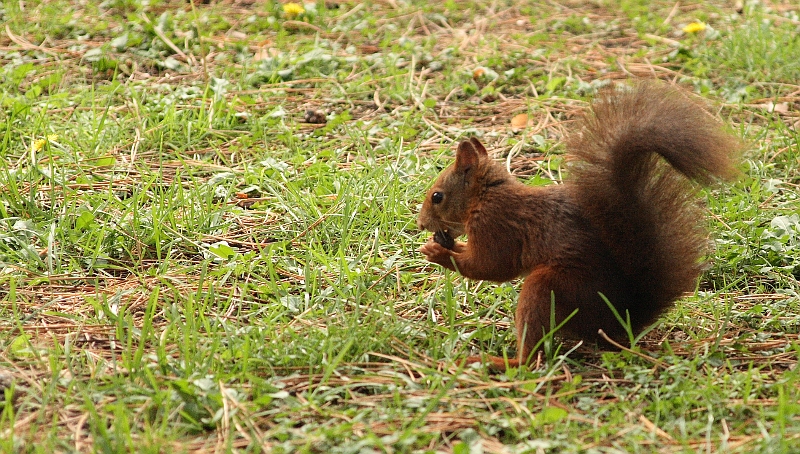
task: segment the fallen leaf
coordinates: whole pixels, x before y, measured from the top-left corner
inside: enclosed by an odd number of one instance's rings
[[[511,124],[512,128],[517,129],[522,129],[527,125],[528,121],[528,115],[524,113],[516,115],[511,119]]]
[[[367,44],[363,44],[365,45],[360,45],[358,48],[361,53],[366,54],[372,54],[380,52],[380,48],[378,46]]]

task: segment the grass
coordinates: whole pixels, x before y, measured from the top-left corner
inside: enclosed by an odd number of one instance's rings
[[[6,395],[0,421],[2,452],[628,452],[792,452],[800,437],[799,319],[800,223],[798,212],[799,9],[787,2],[765,7],[747,1],[738,13],[726,1],[689,4],[662,1],[578,2],[319,2],[298,17],[287,17],[279,3],[110,0],[99,4],[62,0],[3,3],[0,39],[0,226],[0,381]],[[599,85],[631,77],[657,77],[683,86],[710,100],[719,116],[752,145],[743,158],[743,177],[735,184],[705,192],[716,251],[695,295],[687,296],[629,353],[566,344],[540,368],[493,375],[481,368],[458,368],[457,359],[474,352],[513,355],[512,316],[519,282],[500,285],[466,280],[425,263],[415,251],[428,237],[415,229],[415,215],[426,187],[451,158],[453,141],[474,133],[531,185],[559,178],[563,135]],[[511,131],[510,118],[524,112],[532,120],[523,131]],[[305,123],[306,111],[320,109],[328,117],[325,125]],[[708,24],[705,31],[687,35],[681,28],[696,20]]]

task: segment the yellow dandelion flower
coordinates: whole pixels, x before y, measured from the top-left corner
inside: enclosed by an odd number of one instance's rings
[[[32,144],[32,151],[37,152],[41,150],[46,144],[50,142],[54,142],[58,140],[58,135],[54,134],[50,134],[43,138],[35,140]]]
[[[45,138],[41,138],[43,139],[38,139],[33,142],[32,147],[32,151],[36,152],[40,150],[44,147],[48,140]]]
[[[305,13],[305,9],[299,3],[290,2],[283,5],[283,10],[287,18],[291,19],[304,13]]]
[[[700,22],[694,22],[687,24],[682,30],[686,33],[697,33],[705,30],[706,29],[706,25],[704,23]]]

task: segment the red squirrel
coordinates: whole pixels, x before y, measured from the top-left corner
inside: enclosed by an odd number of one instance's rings
[[[530,363],[535,346],[551,328],[551,294],[557,325],[578,310],[557,334],[597,341],[600,328],[612,338],[623,339],[626,332],[599,294],[606,296],[624,320],[629,315],[632,331],[639,334],[683,294],[694,290],[711,243],[702,224],[703,212],[697,201],[698,184],[709,185],[715,178],[726,179],[736,176],[734,157],[743,145],[726,131],[707,111],[676,88],[651,82],[639,82],[630,87],[601,91],[575,132],[567,138],[568,175],[563,184],[540,187],[526,186],[488,156],[487,150],[475,137],[458,145],[455,162],[443,171],[427,193],[417,222],[419,228],[435,234],[420,250],[426,259],[472,279],[502,282],[526,275],[520,292],[515,321],[518,338],[518,357],[507,362],[502,358],[490,357],[490,366],[501,369]],[[469,241],[452,241],[465,233]]]

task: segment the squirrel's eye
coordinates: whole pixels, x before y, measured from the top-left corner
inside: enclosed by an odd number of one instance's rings
[[[433,204],[438,204],[442,202],[444,197],[444,194],[440,192],[434,192],[431,196],[431,200]]]

